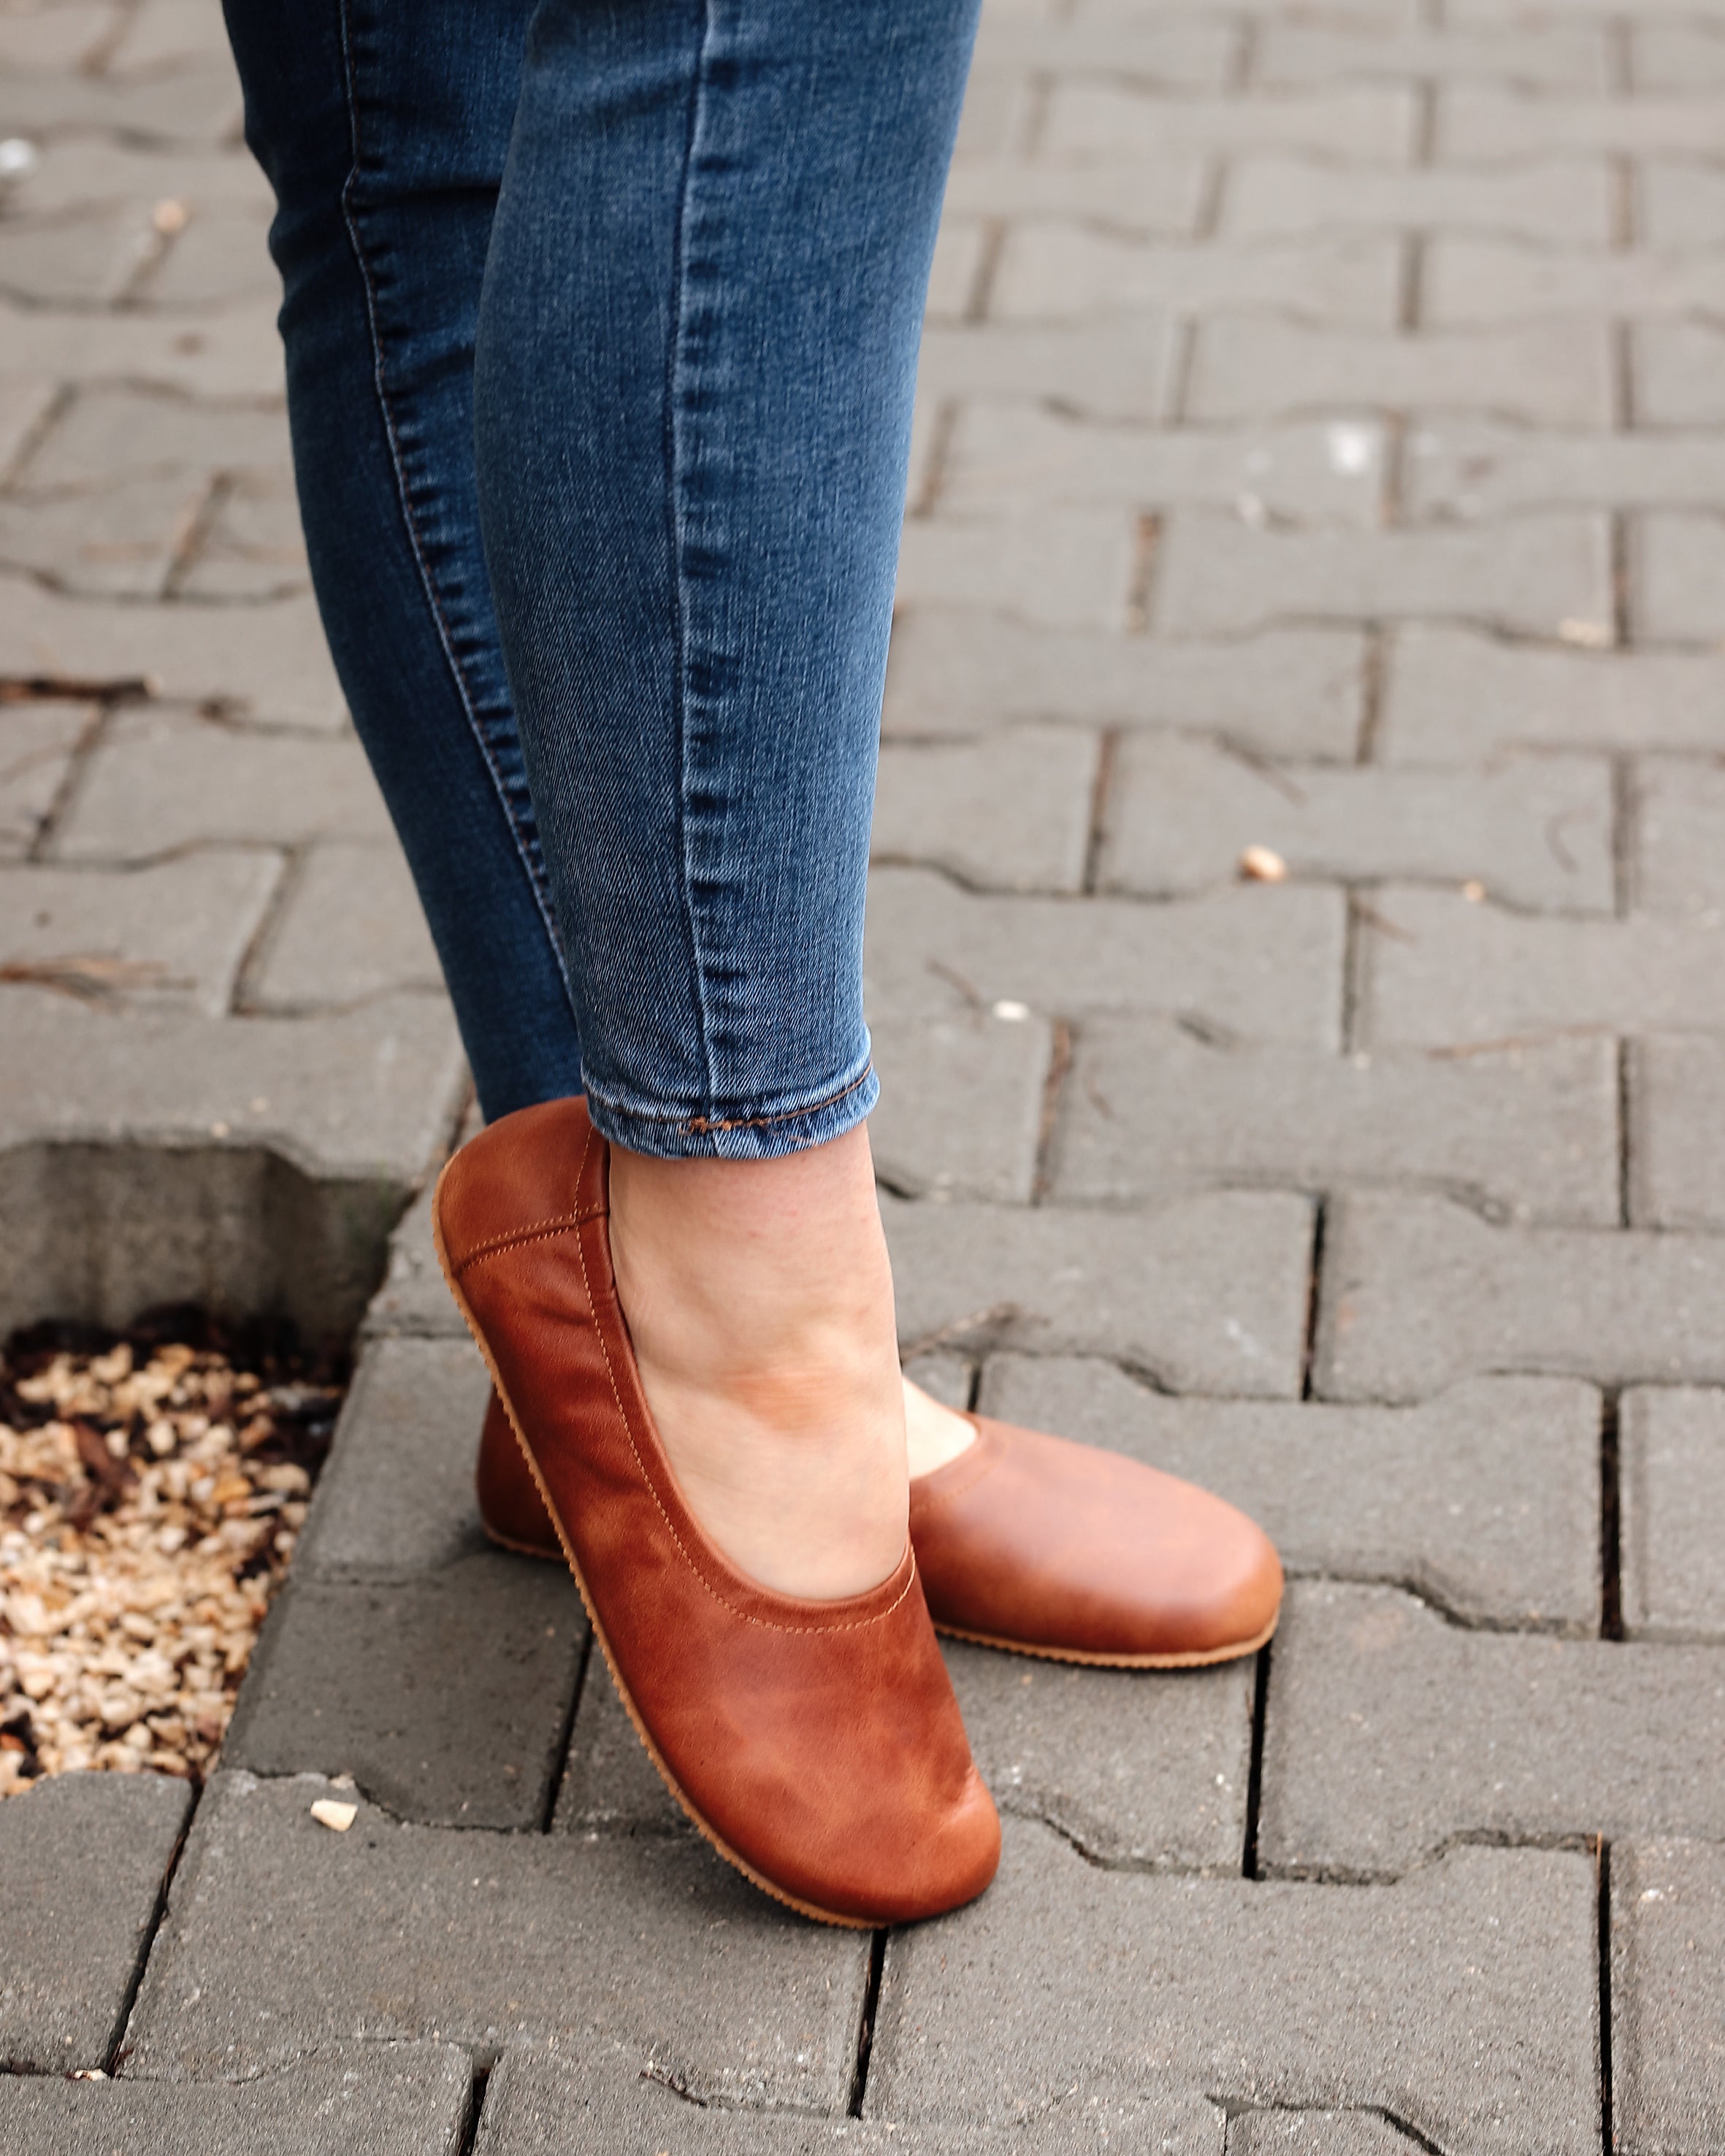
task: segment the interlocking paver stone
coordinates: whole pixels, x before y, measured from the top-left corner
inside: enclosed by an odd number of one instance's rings
[[[1451,416],[1435,423],[1424,421],[1408,439],[1402,483],[1408,512],[1415,516],[1484,521],[1528,509],[1610,505],[1627,508],[1677,505],[1711,506],[1725,494],[1725,440],[1707,433],[1609,434],[1533,431],[1514,425]]]
[[[391,830],[383,802],[357,741],[239,729],[186,713],[146,707],[121,713],[82,772],[75,798],[58,823],[50,854],[54,860],[128,861],[162,855],[219,832],[226,840],[293,846],[319,838],[384,839]]]
[[[1625,921],[1522,914],[1450,892],[1396,887],[1373,901],[1375,921],[1369,927],[1366,1006],[1373,1043],[1460,1048],[1566,1032],[1630,1032],[1717,1027],[1725,1002],[1725,929],[1715,916],[1643,913]]]
[[[1098,741],[1068,729],[1024,727],[996,731],[984,744],[886,744],[880,758],[871,851],[877,859],[924,862],[945,868],[969,884],[1002,890],[1076,891],[1084,878],[1099,754]]]
[[[472,2062],[457,2046],[337,2045],[281,2071],[239,2082],[176,2083],[125,2079],[99,2084],[0,2077],[0,2139],[32,2156],[158,2156],[167,2149],[198,2150],[202,2156],[305,2156],[309,2150],[353,2149],[370,2156],[459,2156],[472,2100]]]
[[[190,702],[213,701],[233,707],[248,717],[336,731],[345,720],[344,706],[313,606],[307,597],[253,606],[143,608],[75,601],[11,576],[0,576],[0,676],[114,683],[147,681],[163,696]]]
[[[1336,1399],[1413,1399],[1428,1396],[1466,1375],[1504,1371],[1561,1373],[1612,1383],[1718,1382],[1725,1378],[1725,1342],[1711,1315],[1725,1288],[1725,1244],[1714,1237],[1638,1231],[1492,1227],[1460,1207],[1413,1195],[1351,1197],[1335,1208],[1326,1235],[1316,1370],[1319,1392]]]
[[[1614,1845],[1611,1856],[1611,1972],[1614,2126],[1616,2145],[1630,2156],[1707,2151],[1725,2138],[1725,2084],[1719,2068],[1717,1971],[1725,1958],[1725,1850],[1704,1841],[1652,1839]]]
[[[1246,157],[1235,161],[1226,183],[1221,222],[1223,234],[1246,239],[1311,234],[1342,228],[1478,231],[1563,245],[1608,244],[1612,234],[1611,176],[1604,161],[1547,160],[1498,173],[1466,172],[1433,167],[1367,173],[1302,159]]]
[[[228,1764],[272,1776],[312,1771],[352,1776],[360,1790],[396,1817],[440,1825],[533,1831],[545,1815],[585,1651],[587,1625],[573,1581],[560,1565],[530,1564],[502,1551],[482,1550],[429,1577],[358,1584],[295,1578],[274,1606],[223,1749]]]
[[[941,1013],[905,1016],[874,1013],[870,1019],[873,1056],[882,1093],[869,1122],[871,1149],[877,1176],[901,1194],[976,1198],[1024,1204],[1033,1194],[1048,1084],[1056,1054],[1052,1023],[1009,1004],[1006,1014],[959,1004]]]
[[[295,1556],[295,1579],[384,1579],[435,1573],[484,1548],[472,1477],[478,1437],[491,1392],[491,1377],[470,1340],[384,1337],[362,1353]]]
[[[1186,403],[1186,416],[1199,421],[1233,421],[1337,407],[1416,410],[1450,407],[1493,411],[1548,426],[1606,425],[1610,420],[1614,397],[1611,354],[1606,330],[1565,322],[1440,335],[1384,336],[1355,334],[1243,316],[1223,316],[1199,327]]]
[[[169,392],[92,388],[80,391],[33,450],[23,471],[29,485],[44,488],[108,488],[124,473],[179,470],[204,473],[286,466],[291,455],[286,415],[278,401],[237,403],[192,398]]]
[[[1631,900],[1638,908],[1707,916],[1725,907],[1725,866],[1719,859],[1721,836],[1725,834],[1725,762],[1650,757],[1635,766],[1633,790]]]
[[[194,394],[260,398],[282,393],[283,360],[274,305],[269,300],[200,312],[195,329],[171,316],[152,316],[129,312],[113,316],[37,310],[0,294],[0,327],[10,367],[49,373],[68,382],[90,382],[122,373]],[[306,662],[329,664],[322,649],[306,654]]]
[[[913,521],[906,524],[899,564],[898,592],[902,603],[911,605],[961,606],[995,603],[1023,618],[1057,627],[1124,627],[1137,552],[1136,522],[1124,507],[1060,509],[1002,520]]]
[[[1321,86],[1340,78],[1369,75],[1393,81],[1478,79],[1523,82],[1555,90],[1590,91],[1607,87],[1608,45],[1602,26],[1548,22],[1460,33],[1409,24],[1362,32],[1357,26],[1271,18],[1259,27],[1253,57],[1254,80],[1265,88]]]
[[[1656,249],[1688,251],[1716,249],[1725,236],[1725,179],[1708,161],[1642,162],[1635,169],[1634,203],[1637,235],[1642,245]],[[1697,106],[1698,117],[1707,115],[1707,105]]]
[[[1362,84],[1288,96],[1214,98],[1157,95],[1126,85],[1057,84],[1052,95],[1041,146],[1052,157],[1165,155],[1170,150],[1194,148],[1213,151],[1295,148],[1348,162],[1394,164],[1405,162],[1412,144],[1414,114],[1408,90]]]
[[[1264,531],[1213,512],[1178,510],[1169,518],[1157,558],[1152,618],[1160,632],[1175,636],[1225,636],[1295,619],[1472,618],[1529,635],[1550,636],[1568,623],[1608,639],[1612,616],[1609,535],[1603,518],[1573,513],[1532,514],[1480,531],[1429,528],[1367,534],[1333,526],[1300,531]]]
[[[1530,908],[1609,912],[1614,901],[1612,775],[1604,760],[1515,757],[1464,775],[1268,763],[1200,739],[1141,735],[1122,742],[1111,777],[1099,886],[1161,896],[1202,888],[1237,875],[1243,850],[1255,844],[1276,852],[1294,875],[1324,880],[1480,881],[1499,899]]]
[[[272,852],[211,846],[152,866],[127,870],[82,870],[13,865],[0,868],[0,964],[19,968],[15,982],[70,972],[90,980],[94,994],[114,992],[132,1004],[182,1008],[214,1018],[227,1009],[242,959],[281,874],[281,859]]]
[[[465,1069],[447,1004],[430,997],[394,998],[293,1024],[203,1018],[175,1010],[89,1008],[67,996],[23,987],[0,990],[0,1329],[67,1314],[124,1326],[144,1306],[188,1302],[238,1313],[277,1311],[292,1317],[309,1342],[334,1350],[348,1338],[378,1281],[389,1230],[414,1188],[441,1156],[465,1082]]]
[[[1585,318],[1590,326],[1606,316],[1661,316],[1718,306],[1725,297],[1725,261],[1717,254],[1642,250],[1619,253],[1561,250],[1484,238],[1434,236],[1426,247],[1420,276],[1420,318],[1431,328],[1456,328],[1515,322],[1539,322],[1558,314]]]
[[[1007,11],[987,10],[980,28],[973,63],[973,80],[997,72],[1125,76],[1160,87],[1220,90],[1233,74],[1238,40],[1233,24],[1189,17],[1166,19],[1150,13],[1129,21],[1107,19],[1047,20]]]
[[[1127,169],[1117,165],[1028,166],[1017,157],[959,157],[951,170],[947,199],[949,213],[1042,222],[1071,219],[1152,238],[1187,237],[1196,230],[1205,197],[1205,162],[1196,153],[1136,162]]]
[[[1167,402],[1176,346],[1171,325],[1161,320],[1125,318],[1097,334],[1064,327],[994,323],[933,326],[924,335],[918,389],[924,403],[958,398],[1053,398],[1106,418],[1154,423],[1161,417]]]
[[[1597,1914],[1592,1860],[1562,1852],[1463,1848],[1393,1886],[1341,1892],[1315,1885],[1128,1876],[1094,1869],[1040,1826],[1009,1820],[1002,1873],[989,1895],[964,1912],[890,1938],[865,2105],[869,2115],[1024,2118],[1094,2089],[1181,2086],[1232,2102],[1385,2107],[1439,2146],[1525,2156],[1580,2156],[1598,2148]]]
[[[1716,1139],[1725,1106],[1725,1041],[1708,1036],[1672,1034],[1626,1044],[1629,1219],[1638,1227],[1718,1229],[1725,1222],[1725,1163]]]
[[[893,633],[883,724],[886,737],[980,733],[1011,719],[1185,729],[1226,736],[1267,754],[1351,759],[1359,735],[1362,711],[1363,646],[1358,632],[1332,628],[1272,631],[1242,643],[1161,644],[1143,638],[1041,629],[991,613],[913,609],[900,616]]]
[[[1604,750],[1688,749],[1725,752],[1725,654],[1534,649],[1498,641],[1462,628],[1413,625],[1396,632],[1386,665],[1378,747],[1385,762],[1459,766],[1491,759],[1512,747]]]
[[[1413,1407],[1169,1398],[1099,1360],[1007,1354],[989,1358],[978,1403],[983,1412],[1119,1450],[1216,1491],[1256,1517],[1273,1537],[1290,1572],[1403,1584],[1465,1620],[1499,1625],[1538,1625],[1592,1635],[1599,1620],[1599,1394],[1569,1379],[1471,1379]]]
[[[0,1806],[0,2068],[6,2072],[56,2075],[107,2066],[153,1926],[160,1897],[192,1804],[187,1785],[162,1776],[79,1774],[52,1778]]]
[[[403,988],[442,989],[435,952],[405,861],[395,844],[324,842],[312,847],[287,886],[281,915],[273,925],[248,998],[255,1009],[300,1009],[352,1002]]]
[[[867,978],[878,1009],[886,1014],[950,1010],[955,1001],[989,1009],[1002,1002],[1069,1016],[1110,1008],[1188,1013],[1228,1033],[1330,1048],[1337,1044],[1343,896],[1320,887],[1233,889],[1162,905],[1120,899],[1079,902],[1052,897],[973,896],[929,871],[904,869],[878,872],[870,893]]]
[[[1632,408],[1640,427],[1717,429],[1725,421],[1725,398],[1720,393],[1717,373],[1725,346],[1725,338],[1707,325],[1682,321],[1640,324],[1634,333],[1631,346]],[[1718,444],[1716,438],[1686,444],[1690,458],[1705,460]],[[1697,494],[1710,506],[1717,502],[1720,490],[1717,485]],[[1674,490],[1666,492],[1666,501],[1682,499]]]
[[[1629,592],[1631,615],[1637,635],[1655,641],[1704,643],[1717,646],[1725,637],[1725,597],[1722,597],[1721,579],[1725,578],[1725,516],[1653,512],[1637,518],[1630,547]]]
[[[1314,1052],[1211,1046],[1167,1020],[1103,1017],[1078,1029],[1053,1146],[1051,1189],[1063,1201],[1116,1204],[1157,1202],[1189,1188],[1256,1183],[1317,1189],[1379,1184],[1441,1190],[1504,1217],[1615,1226],[1619,1216],[1617,1056],[1608,1040],[1563,1040],[1461,1060],[1391,1052],[1336,1058]]]
[[[1169,308],[1199,316],[1222,309],[1283,310],[1343,329],[1389,331],[1397,323],[1400,275],[1398,243],[1388,237],[1367,234],[1245,246],[1151,244],[1042,221],[1017,225],[1007,234],[992,286],[991,313],[1007,323]],[[1084,375],[1074,366],[1074,388],[1047,392],[1070,403],[1088,403]],[[1083,345],[1099,342],[1105,353],[1110,331],[1099,323],[1084,333]],[[1131,223],[1131,218],[1117,215],[1110,222]],[[924,339],[925,370],[930,341]]]
[[[832,2118],[693,2105],[651,2076],[635,2078],[554,2054],[515,2050],[507,2052],[489,2080],[474,2156],[564,2156],[572,2146],[649,2147],[666,2156],[1028,2156],[1032,2148],[1067,2154],[1121,2146],[1171,2156],[1223,2156],[1226,2114],[1198,2096],[1146,2090],[1064,2106],[1048,2118],[1021,2127]]]
[[[1357,1877],[1394,1876],[1460,1840],[1550,1844],[1565,1837],[1681,1832],[1717,1836],[1725,1822],[1725,1793],[1717,1768],[1725,1737],[1725,1650],[1545,1638],[1460,1628],[1393,1588],[1302,1581],[1290,1591],[1270,1666],[1258,1848],[1261,1866],[1272,1875]]]
[[[947,448],[940,494],[943,509],[955,514],[996,512],[1025,500],[1134,502],[1146,506],[1205,503],[1306,522],[1333,520],[1374,526],[1380,513],[1384,478],[1384,438],[1380,426],[1352,423],[1156,433],[1082,422],[1020,405],[980,401],[961,409]]]
[[[1474,82],[1446,85],[1438,101],[1434,147],[1438,157],[1451,161],[1518,161],[1550,152],[1585,151],[1625,156],[1712,156],[1725,124],[1725,101],[1701,94],[1661,97],[1640,87],[1635,97],[1530,95],[1501,85]]]
[[[1629,1638],[1725,1640],[1725,1580],[1717,1558],[1725,1540],[1725,1392],[1704,1388],[1637,1388],[1623,1394],[1619,1421],[1621,1592],[1623,1625]]]
[[[1223,1193],[1182,1199],[1144,1216],[883,1199],[893,1265],[899,1332],[908,1351],[976,1340],[1046,1353],[1102,1353],[1156,1374],[1172,1389],[1273,1397],[1298,1394],[1311,1213],[1305,1199],[1278,1194]]]
[[[696,2097],[833,2112],[845,2107],[867,1976],[868,1936],[801,1922],[755,1891],[700,1842],[492,1834],[399,1824],[368,1805],[348,1834],[329,1833],[308,1812],[332,1785],[311,1775],[269,1782],[224,1770],[204,1794],[126,2035],[131,2071],[166,2076],[257,2072],[336,2041],[452,2041],[478,2048],[521,2043],[611,2055],[629,2072],[651,2066]]]

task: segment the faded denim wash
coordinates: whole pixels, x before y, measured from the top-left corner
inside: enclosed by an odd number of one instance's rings
[[[920,314],[973,31],[976,0],[495,0],[478,9],[449,0],[226,0],[253,147],[274,186],[294,454],[314,582],[339,673],[424,898],[487,1116],[584,1088],[605,1134],[641,1152],[758,1158],[821,1142],[856,1123],[876,1097],[861,1004],[861,938],[868,840]]]

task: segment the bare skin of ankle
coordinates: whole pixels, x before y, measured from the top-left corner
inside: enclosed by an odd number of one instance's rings
[[[928,1474],[959,1456],[976,1440],[976,1426],[967,1416],[941,1404],[907,1377],[903,1379],[909,1474],[913,1478]]]
[[[661,1160],[611,1148],[611,1239],[620,1301],[630,1327],[646,1396],[684,1496],[705,1531],[739,1570],[764,1586],[800,1597],[829,1599],[865,1591],[888,1578],[902,1559],[908,1532],[906,1397],[898,1364],[892,1283],[866,1130],[860,1127],[821,1147],[765,1161]]]

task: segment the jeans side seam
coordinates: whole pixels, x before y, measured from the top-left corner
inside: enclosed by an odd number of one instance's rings
[[[688,300],[687,270],[697,146],[700,136],[708,46],[713,29],[713,0],[698,0],[699,30],[690,90],[687,135],[679,190],[670,300],[671,332],[667,358],[666,405],[667,517],[672,593],[673,697],[677,762],[677,835],[682,875],[679,894],[708,1102],[716,1101],[718,1088],[705,989],[705,976],[692,894],[693,874],[689,833],[689,596],[685,567],[686,542],[682,501],[685,458],[681,402]]]
[[[350,0],[338,0],[344,98],[348,113],[353,162],[340,195],[342,218],[360,278],[373,357],[373,379],[396,485],[397,500],[409,548],[447,667],[466,722],[495,789],[567,997],[570,988],[567,964],[541,882],[529,856],[510,803],[509,793],[476,711],[424,546],[401,451],[399,432],[385,377],[384,343],[375,283],[359,228],[353,194],[362,166],[359,102],[353,60]]]

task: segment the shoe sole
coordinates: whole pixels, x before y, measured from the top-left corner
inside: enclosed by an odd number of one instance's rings
[[[1132,1654],[1091,1651],[1027,1643],[934,1621],[936,1633],[1002,1651],[1075,1665],[1125,1669],[1171,1670],[1212,1666],[1249,1656],[1267,1645],[1277,1630],[1280,1611],[1256,1637],[1211,1649],[1170,1653]],[[492,1543],[512,1553],[543,1561],[556,1562],[555,1554],[540,1546],[519,1541],[500,1533],[481,1518],[481,1529]]]
[[[433,1242],[445,1281],[487,1366],[516,1439],[554,1527],[593,1631],[622,1704],[646,1753],[675,1802],[717,1853],[759,1890],[802,1916],[836,1928],[869,1931],[882,1928],[880,1921],[839,1914],[801,1899],[763,1876],[727,1843],[688,1797],[658,1750],[623,1678],[576,1559],[535,1458],[527,1441],[496,1363],[453,1276],[443,1240],[436,1196],[434,1193]],[[492,1540],[504,1547],[549,1559],[550,1553],[507,1541],[486,1529]]]

